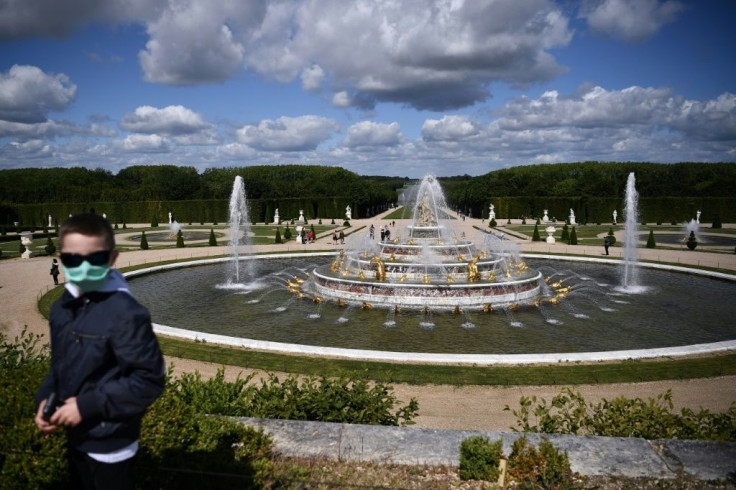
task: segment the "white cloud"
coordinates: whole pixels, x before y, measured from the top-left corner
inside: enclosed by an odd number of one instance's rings
[[[333,94],[332,102],[335,107],[345,108],[353,105],[353,101],[347,91],[340,91]]]
[[[145,49],[139,52],[139,59],[144,72],[144,79],[150,82],[177,85],[185,85],[223,82],[235,74],[241,64],[246,48],[233,30],[235,26],[247,26],[252,15],[257,22],[260,18],[258,13],[261,9],[259,2],[232,2],[220,1],[202,2],[182,0],[172,0],[156,20],[147,24],[147,30],[150,37]]]
[[[276,120],[264,120],[256,125],[247,125],[237,130],[237,137],[238,141],[258,150],[269,151],[299,151],[314,150],[320,143],[329,139],[332,133],[337,131],[341,128],[336,121],[318,116],[308,115],[294,118],[290,117],[281,117]]]
[[[736,94],[725,93],[713,100],[703,102],[684,98],[673,94],[671,90],[633,86],[622,90],[607,90],[601,87],[593,87],[570,96],[561,96],[556,92],[547,92],[535,100],[523,97],[512,100],[503,108],[499,110],[499,125],[503,130],[522,131],[549,128],[578,128],[595,130],[599,132],[615,130],[621,131],[631,129],[650,133],[663,128],[684,133],[689,136],[704,140],[736,140]]]
[[[551,79],[563,71],[546,50],[567,45],[572,35],[565,18],[553,3],[546,0],[513,0],[458,2],[433,1],[428,3],[397,2],[388,0],[369,2],[344,2],[340,0],[317,0],[305,3],[281,3],[270,5],[264,23],[247,44],[246,65],[265,75],[284,81],[291,80],[307,66],[317,63],[329,76],[335,93],[351,90],[364,106],[380,101],[401,102],[418,108],[439,110],[470,105],[489,97],[487,86],[493,80],[519,84]]]
[[[469,138],[478,134],[480,130],[476,124],[468,120],[468,116],[443,116],[441,120],[430,119],[426,120],[422,127],[422,135],[424,139],[437,141],[462,140]]]
[[[111,143],[112,148],[128,152],[148,153],[151,152],[165,152],[170,150],[170,147],[165,138],[155,134],[132,134],[121,140],[115,141]]]
[[[374,147],[385,147],[394,146],[400,143],[403,138],[401,134],[399,124],[395,122],[388,124],[377,123],[369,121],[364,121],[353,125],[348,130],[348,134],[342,144],[343,146],[356,149]]]
[[[63,111],[72,103],[76,94],[77,88],[65,74],[50,75],[35,66],[23,65],[13,65],[7,73],[0,73],[0,120],[27,123],[37,123],[46,121],[46,115],[51,111]]]
[[[84,126],[68,121],[59,121],[47,120],[43,122],[35,123],[12,122],[0,120],[0,137],[14,137],[22,140],[26,140],[40,138],[47,138],[51,139],[59,137],[78,135],[112,136],[115,132],[105,128],[94,124],[90,126]]]
[[[241,69],[253,70],[266,78],[288,83],[300,76],[303,89],[316,92],[327,86],[339,107],[355,106],[370,109],[378,102],[396,102],[420,109],[445,110],[472,105],[490,98],[489,85],[499,81],[518,86],[552,79],[566,70],[555,61],[550,50],[568,45],[572,36],[567,19],[552,0],[493,0],[412,2],[408,0],[375,0],[368,3],[338,0],[282,1],[180,0],[131,0],[107,2],[100,0],[36,1],[10,0],[10,15],[0,21],[8,37],[35,35],[63,35],[92,22],[139,22],[145,25],[149,40],[138,56],[146,81],[174,85],[220,83],[236,75]]]
[[[595,34],[629,42],[639,42],[647,40],[656,34],[665,24],[673,22],[681,12],[685,10],[684,4],[678,1],[672,0],[661,2],[657,0],[588,0],[581,9],[580,16],[586,19],[591,29]]]
[[[304,69],[301,74],[302,86],[306,91],[316,92],[321,90],[323,81],[325,77],[324,70],[319,65],[316,64]]]
[[[212,129],[213,125],[204,121],[201,115],[181,105],[172,105],[161,109],[150,106],[140,106],[132,113],[126,113],[119,124],[121,128],[132,132],[152,134],[156,133],[174,136],[197,133],[206,130]]]

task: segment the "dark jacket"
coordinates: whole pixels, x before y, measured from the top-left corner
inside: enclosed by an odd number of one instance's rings
[[[76,298],[67,291],[52,307],[50,318],[51,346],[51,368],[36,396],[37,405],[54,390],[61,401],[75,395],[82,420],[78,426],[66,430],[70,445],[81,451],[107,453],[126,446],[139,438],[141,421],[144,411],[163,391],[165,379],[165,364],[151,324],[149,312],[129,294],[121,291],[91,292]]]

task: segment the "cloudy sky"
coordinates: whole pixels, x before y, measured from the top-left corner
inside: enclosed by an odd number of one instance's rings
[[[132,164],[177,164],[199,168],[293,163],[341,166],[364,175],[477,175],[501,168],[525,164],[580,161],[736,161],[736,1],[725,0],[219,0],[1,0],[0,5],[0,168],[69,166],[101,167],[115,172]]]

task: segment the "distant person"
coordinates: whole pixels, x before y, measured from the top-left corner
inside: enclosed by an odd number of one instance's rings
[[[385,241],[390,241],[390,238],[391,234],[390,229],[386,228],[385,233]]]
[[[375,228],[373,224],[372,223],[369,229],[369,233],[370,239],[374,239],[375,233]]]
[[[341,230],[339,233],[340,244],[344,244],[344,240],[345,236],[344,232]]]
[[[55,286],[56,285],[58,285],[58,277],[60,272],[59,270],[59,266],[58,262],[56,258],[53,258],[50,270],[50,274],[53,278]]]
[[[50,367],[36,395],[37,413],[34,420],[40,432],[49,433],[61,427],[66,428],[67,452],[71,489],[133,489],[133,459],[138,450],[142,417],[146,410],[163,391],[165,380],[165,364],[152,328],[149,311],[133,298],[120,271],[111,269],[118,255],[115,249],[114,233],[108,221],[101,216],[90,214],[80,214],[71,217],[62,224],[59,231],[60,257],[66,280],[64,294],[53,304],[50,315],[51,359]]]
[[[337,245],[338,241],[337,231],[333,231],[333,233],[332,237],[334,245]]]
[[[609,255],[609,249],[611,242],[610,243],[610,238],[607,234],[604,239],[604,243],[605,255]]]

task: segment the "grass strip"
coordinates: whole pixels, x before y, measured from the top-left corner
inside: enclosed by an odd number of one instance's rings
[[[555,365],[513,366],[466,366],[402,364],[288,355],[225,347],[164,337],[159,337],[159,342],[166,355],[252,369],[316,375],[344,373],[383,382],[412,384],[477,385],[509,386],[514,385],[566,385],[635,382],[712,377],[736,374],[736,354],[729,354],[679,359],[631,360],[615,363],[597,363],[593,364],[561,363]]]

